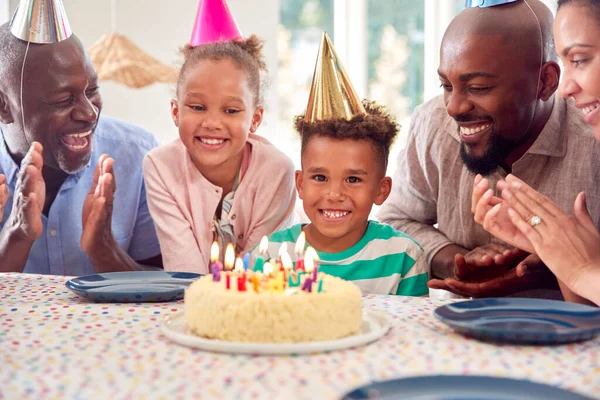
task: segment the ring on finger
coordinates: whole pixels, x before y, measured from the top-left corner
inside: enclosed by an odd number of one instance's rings
[[[533,215],[528,221],[531,226],[534,227],[540,224],[541,224],[542,220],[541,217],[537,216],[538,215]]]

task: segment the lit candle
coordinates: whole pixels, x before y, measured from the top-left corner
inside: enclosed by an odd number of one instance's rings
[[[257,294],[259,291],[259,286],[260,282],[258,276],[255,274],[253,274],[251,280],[253,285],[253,289]]]
[[[274,265],[270,262],[266,262],[263,267],[263,273],[268,276],[273,273],[274,269]]]
[[[235,265],[235,271],[237,276],[238,286],[238,291],[246,291],[246,277],[245,266],[242,260],[238,257],[236,260]]]
[[[264,261],[263,257],[266,252],[268,249],[269,244],[267,236],[263,236],[260,242],[259,247],[259,255],[258,255],[254,266],[254,270],[257,271],[263,271]]]
[[[270,293],[274,293],[277,292],[277,284],[278,284],[277,280],[273,278],[269,278],[267,282],[267,286],[268,290]]]
[[[244,271],[247,271],[249,267],[249,261],[250,255],[249,253],[245,253],[243,257],[243,265]]]
[[[287,276],[289,275],[293,268],[293,263],[290,256],[287,252],[284,252],[281,256],[281,260],[282,268],[281,270],[284,275],[284,280],[287,280]]]
[[[233,246],[230,242],[227,246],[225,254],[224,265],[226,271],[230,271],[233,270],[235,261],[235,251]]]
[[[320,279],[318,285],[318,292],[322,292],[323,281],[324,280]]]
[[[211,247],[211,252],[210,261],[211,259],[210,269],[213,279],[213,281],[218,282],[220,281],[220,273],[222,265],[219,260],[219,247],[218,242],[214,241]]]
[[[317,261],[319,261],[319,257],[316,251],[311,247],[307,247],[305,255],[305,264],[306,272],[312,272],[312,279],[315,283],[317,280],[317,276],[319,267]]]
[[[229,290],[231,289],[231,285],[230,280],[231,282],[231,276],[230,272],[226,271],[225,270],[226,282],[226,289]]]
[[[307,277],[301,289],[301,290],[309,292],[312,292],[312,286],[313,280],[309,277]]]
[[[283,293],[285,289],[285,276],[283,271],[279,271],[276,276],[277,286],[276,288],[278,292]]]
[[[294,271],[288,275],[288,285],[290,288],[295,287],[299,287],[301,284],[301,277],[306,274],[303,272],[296,272]],[[296,280],[294,282],[294,278],[295,276]]]
[[[280,247],[279,250],[278,255],[281,260],[281,258],[282,254],[287,253],[287,243],[285,242],[283,242]]]
[[[294,268],[298,271],[302,271],[306,268],[304,268],[304,263],[303,256],[306,239],[305,238],[305,233],[306,232],[302,231],[299,236],[297,240],[295,245],[296,263],[296,268]]]

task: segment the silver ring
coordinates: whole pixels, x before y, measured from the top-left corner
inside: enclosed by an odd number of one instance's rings
[[[542,220],[540,216],[534,215],[534,217],[533,215],[529,221],[529,224],[533,227],[537,226],[537,225],[541,224]]]

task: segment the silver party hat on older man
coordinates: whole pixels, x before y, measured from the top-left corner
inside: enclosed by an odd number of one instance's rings
[[[16,37],[24,41],[43,44],[48,43],[56,43],[68,39],[72,33],[62,1],[63,0],[20,0],[18,7],[10,23],[10,29],[12,34]]]

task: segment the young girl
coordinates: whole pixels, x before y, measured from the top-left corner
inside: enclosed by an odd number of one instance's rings
[[[171,103],[172,118],[179,131],[179,138],[150,152],[145,159],[143,165],[149,208],[155,223],[160,242],[165,270],[207,273],[213,240],[219,242],[221,259],[228,243],[234,244],[237,254],[247,252],[259,243],[261,237],[292,224],[295,200],[294,167],[290,160],[265,139],[255,135],[263,116],[263,111],[260,89],[260,70],[266,70],[261,54],[262,41],[253,35],[247,39],[205,44],[184,49],[184,62],[178,79],[176,98]]]

